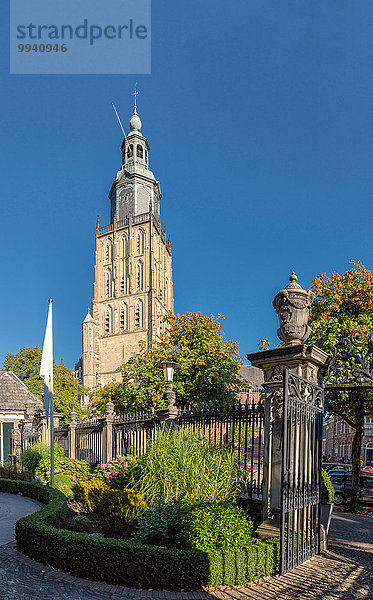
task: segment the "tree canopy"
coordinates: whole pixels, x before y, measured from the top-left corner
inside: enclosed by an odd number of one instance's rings
[[[221,321],[224,317],[205,316],[199,313],[174,314],[170,311],[164,318],[164,330],[158,342],[147,349],[145,343],[140,344],[139,352],[131,357],[128,362],[120,367],[122,382],[109,384],[94,393],[93,405],[102,411],[110,398],[114,402],[116,412],[128,412],[161,406],[166,386],[160,365],[161,361],[173,359],[181,366],[175,373],[173,388],[176,394],[178,404],[201,403],[214,401],[219,402],[229,402],[235,399],[240,383],[239,370],[244,361],[239,353],[238,344],[230,339],[224,340]]]
[[[334,272],[329,278],[324,272],[315,278],[312,285],[312,289],[316,295],[312,308],[311,319],[311,325],[312,331],[310,341],[331,354],[332,346],[337,346],[341,351],[344,347],[343,339],[351,335],[354,330],[360,330],[366,335],[373,327],[373,275],[360,261],[350,261],[351,268],[341,274]],[[352,506],[353,510],[358,507],[358,483],[362,440],[364,432],[364,417],[373,415],[373,394],[371,389],[354,389],[349,391],[339,390],[326,392],[325,399],[325,409],[338,416],[355,428],[355,432],[352,447],[353,481]],[[352,373],[347,370],[347,379],[352,383],[357,382]],[[333,384],[343,383],[334,377]],[[327,377],[324,382],[327,383]]]
[[[43,381],[39,376],[42,353],[42,349],[37,346],[30,348],[21,348],[16,354],[8,353],[3,363],[3,368],[14,373],[27,387],[31,392],[41,399],[43,398]],[[54,364],[53,372],[54,384],[54,392],[55,410],[64,414],[63,421],[69,421],[71,412],[75,410],[79,416],[84,416],[78,398],[78,394],[83,396],[84,390],[73,376],[71,370],[66,367],[62,362],[58,365]]]

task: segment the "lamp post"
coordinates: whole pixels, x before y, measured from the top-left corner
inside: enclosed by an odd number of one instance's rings
[[[173,361],[165,361],[161,363],[163,371],[164,377],[167,385],[167,389],[164,395],[165,399],[166,399],[169,416],[173,417],[177,415],[178,410],[175,404],[176,399],[176,395],[173,389],[173,381],[174,373],[180,366],[179,364]]]

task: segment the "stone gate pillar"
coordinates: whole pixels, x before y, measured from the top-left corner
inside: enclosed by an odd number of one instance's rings
[[[279,534],[279,524],[281,509],[283,423],[283,374],[285,369],[289,369],[298,375],[316,384],[320,384],[322,379],[322,373],[329,356],[317,346],[304,344],[311,332],[308,322],[311,304],[314,296],[312,292],[304,291],[297,282],[297,278],[293,272],[290,278],[290,284],[276,295],[273,304],[279,316],[280,327],[277,333],[283,344],[276,348],[248,354],[247,357],[253,366],[260,368],[264,371],[265,411],[264,446],[263,465],[263,482],[262,525],[258,528],[257,533],[260,537],[269,537]]]

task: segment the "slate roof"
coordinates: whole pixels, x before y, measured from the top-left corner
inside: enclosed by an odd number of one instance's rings
[[[4,371],[0,371],[0,410],[22,411],[25,410],[26,406],[33,406],[37,409],[42,408],[43,402],[29,391],[23,382],[12,372],[2,370]]]
[[[258,368],[253,366],[243,365],[239,371],[240,376],[244,379],[253,383],[254,387],[261,387],[264,381],[264,375],[262,370]]]

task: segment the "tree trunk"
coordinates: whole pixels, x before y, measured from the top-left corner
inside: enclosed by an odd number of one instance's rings
[[[356,512],[359,507],[359,479],[361,466],[360,461],[362,442],[364,431],[364,398],[360,392],[357,397],[355,406],[356,426],[354,437],[352,443],[352,479],[351,502],[351,508],[352,512]]]

